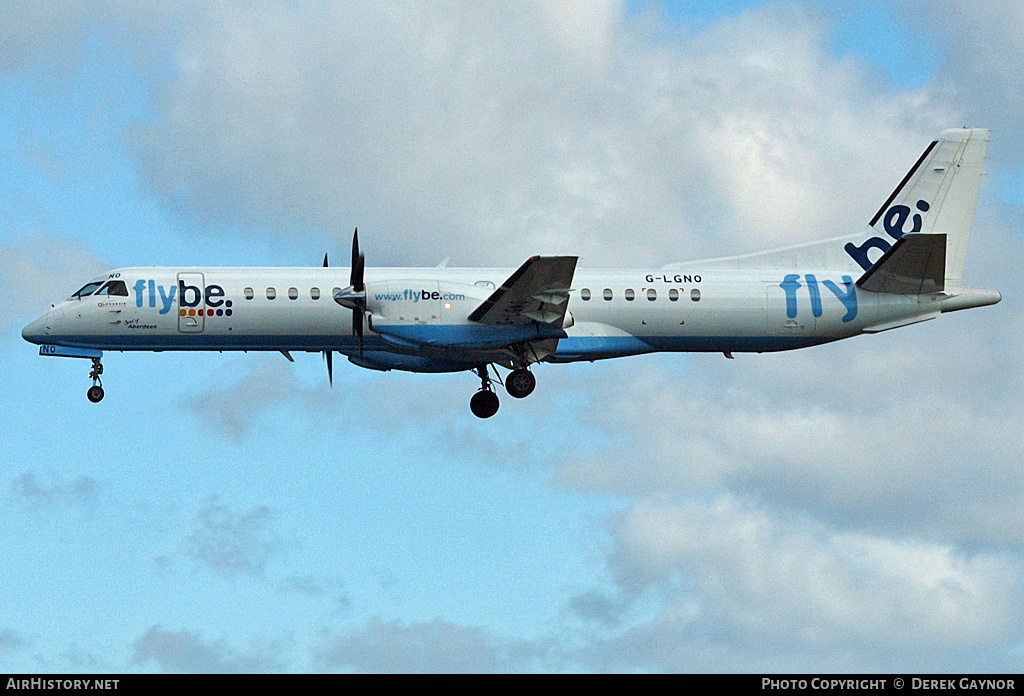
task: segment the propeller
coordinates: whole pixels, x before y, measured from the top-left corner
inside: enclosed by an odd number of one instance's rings
[[[365,257],[359,250],[358,235],[358,228],[355,228],[352,246],[352,259],[350,273],[350,286],[337,292],[334,296],[335,302],[353,311],[352,320],[353,334],[357,337],[360,359],[363,355],[364,329],[364,319],[366,300],[364,277]],[[329,380],[333,387],[333,368],[332,351],[325,349],[324,354],[328,370]],[[328,268],[328,253],[324,254],[323,266]]]
[[[323,352],[326,362],[330,385],[333,387],[333,369],[332,350],[325,350]],[[323,267],[325,268],[329,267],[328,258],[328,253],[325,253],[323,261]]]
[[[353,329],[358,341],[360,359],[363,355],[365,292],[364,276],[365,256],[359,251],[358,236],[358,229],[355,227],[352,249],[352,262],[350,276],[350,286],[355,294],[362,294],[362,302],[356,302],[353,308]]]
[[[358,229],[356,228],[353,236],[351,268],[350,273],[350,285],[334,295],[335,302],[353,311],[352,321],[353,333],[357,338],[360,358],[363,354],[364,330],[364,317],[366,305],[366,296],[364,279],[365,257],[359,250],[358,235]]]

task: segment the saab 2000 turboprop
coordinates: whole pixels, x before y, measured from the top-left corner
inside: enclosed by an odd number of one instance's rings
[[[469,403],[475,416],[490,418],[500,406],[491,381],[499,366],[512,371],[503,380],[507,392],[520,399],[535,388],[533,364],[590,361],[663,351],[756,352],[791,350],[919,323],[948,312],[998,303],[1000,293],[966,288],[962,275],[990,135],[986,129],[945,130],[927,149],[860,233],[755,254],[669,265],[657,270],[577,270],[575,256],[532,256],[519,269],[366,268],[355,234],[350,268],[309,268],[120,268],[97,277],[23,329],[23,338],[40,346],[41,355],[92,359],[90,401],[103,399],[101,351],[193,350],[281,351],[290,361],[292,351],[323,352],[332,384],[332,354],[337,351],[362,368],[422,372],[474,371],[482,384]]]

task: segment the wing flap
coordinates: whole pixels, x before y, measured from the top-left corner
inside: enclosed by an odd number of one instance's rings
[[[516,271],[485,301],[469,315],[469,320],[483,324],[520,326],[534,322],[560,328],[564,319],[568,303],[570,289],[578,257],[572,256],[556,256],[548,257],[534,256],[529,259]]]

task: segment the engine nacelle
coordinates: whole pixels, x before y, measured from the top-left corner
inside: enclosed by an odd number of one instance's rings
[[[494,292],[489,288],[449,282],[407,280],[367,285],[367,308],[370,312],[368,319],[369,328],[384,340],[402,349],[447,348],[486,350],[502,348],[513,344],[567,337],[562,329],[536,323],[515,326],[482,324],[468,320],[469,315]]]

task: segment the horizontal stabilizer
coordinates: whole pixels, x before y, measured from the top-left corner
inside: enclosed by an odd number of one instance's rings
[[[916,233],[903,236],[874,264],[870,267],[855,284],[863,290],[881,293],[915,295],[944,291],[947,235],[943,234]]]

